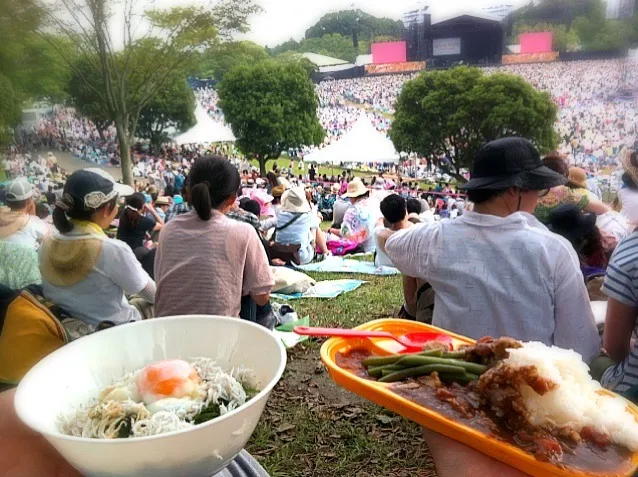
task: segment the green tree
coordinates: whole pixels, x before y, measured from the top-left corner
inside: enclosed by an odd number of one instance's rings
[[[169,78],[177,72],[191,71],[199,51],[219,41],[229,40],[233,34],[248,32],[248,17],[261,9],[250,0],[224,0],[214,5],[175,7],[168,9],[154,9],[143,12],[135,1],[114,4],[108,0],[40,0],[42,4],[47,32],[52,31],[70,40],[102,81],[100,87],[93,90],[115,125],[120,151],[123,180],[129,185],[133,182],[131,158],[131,148],[141,112],[159,90],[165,87]],[[115,5],[120,10],[124,34],[119,36],[123,44],[115,43],[114,36]],[[72,69],[76,63],[71,58],[65,58]],[[86,85],[91,86],[89,77]]]
[[[392,140],[397,150],[418,153],[424,157],[433,158],[444,156],[450,161],[440,164],[452,175],[462,182],[461,169],[469,167],[477,150],[484,142],[508,136],[521,136],[533,141],[542,153],[554,149],[558,139],[553,127],[557,117],[557,108],[547,93],[539,92],[519,77],[506,74],[485,75],[477,68],[460,67],[454,69],[424,73],[413,80],[406,83],[396,102],[396,111],[390,134]]]
[[[13,129],[20,123],[21,117],[21,103],[14,90],[11,81],[4,75],[0,74],[0,146],[4,146],[12,142],[13,134]]]
[[[219,87],[220,105],[227,121],[231,124],[239,149],[248,156],[254,157],[259,161],[261,174],[265,177],[267,161],[278,158],[284,150],[303,145],[318,145],[323,140],[325,133],[318,120],[316,113],[318,101],[313,85],[306,70],[298,63],[267,60],[257,64],[238,67],[227,74]]]
[[[195,111],[195,96],[185,78],[176,75],[171,78],[169,83],[164,86],[141,111],[137,128],[137,136],[148,140],[157,148],[168,140],[167,129],[173,128],[181,132],[188,129],[196,124]]]
[[[353,46],[358,47],[358,40],[362,39],[370,43],[375,37],[380,36],[390,37],[396,39],[401,39],[404,30],[403,23],[400,21],[387,18],[379,18],[359,10],[347,10],[329,13],[320,18],[318,22],[307,30],[305,36],[306,39],[315,38],[320,38],[327,34],[337,34],[351,38]]]
[[[91,62],[83,58],[78,58],[73,65],[72,72],[67,89],[70,101],[78,113],[92,121],[95,125],[102,139],[104,139],[104,132],[109,125],[113,122],[106,105],[103,101],[101,96],[97,92],[101,90],[103,80],[98,71],[94,69]]]
[[[42,23],[43,13],[32,0],[0,0],[0,72],[12,82],[14,93],[22,101],[48,100],[53,103],[65,100],[64,88],[68,80],[69,72],[57,53],[58,49],[64,50],[69,57],[73,55],[73,46],[62,38],[46,33],[44,38],[34,32]],[[51,43],[56,43],[56,48],[51,47]]]
[[[221,43],[210,48],[203,53],[200,65],[200,76],[208,77],[212,77],[219,81],[221,81],[227,72],[238,66],[253,64],[269,58],[268,52],[265,48],[250,41],[233,42]]]
[[[327,34],[322,37],[303,39],[298,43],[291,40],[271,50],[271,54],[278,56],[283,54],[300,53],[315,53],[340,59],[349,62],[354,62],[357,56],[361,54],[368,54],[370,50],[370,43],[366,41],[359,41],[358,47],[354,47],[349,38],[339,34]]]

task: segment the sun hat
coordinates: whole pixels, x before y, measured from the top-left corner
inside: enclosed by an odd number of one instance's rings
[[[170,202],[168,197],[158,197],[156,201],[155,200],[155,205],[158,206],[166,205],[170,205]]]
[[[5,197],[8,202],[17,202],[24,201],[34,196],[35,192],[33,185],[29,183],[26,179],[22,178],[11,181],[6,188]]]
[[[251,189],[249,196],[252,200],[258,201],[262,206],[269,203],[273,201],[273,196],[267,193],[265,189]]]
[[[463,190],[503,190],[513,186],[526,190],[543,190],[566,184],[567,179],[543,165],[538,152],[531,142],[525,139],[517,137],[509,137],[490,142],[482,146],[477,152],[473,162],[470,181],[459,188]]]
[[[284,194],[285,190],[285,189],[282,185],[278,185],[278,186],[272,188],[271,193],[272,196],[275,197],[280,197]]]
[[[278,178],[278,185],[283,186],[286,191],[292,187],[289,181],[284,177],[282,176]]]
[[[596,226],[597,216],[593,213],[583,213],[576,205],[564,204],[559,206],[551,212],[547,226],[549,230],[562,236],[569,240],[575,247],[579,246],[584,237],[591,233]]]
[[[369,190],[363,183],[360,178],[357,177],[350,182],[347,187],[347,192],[342,197],[349,198],[354,198],[359,197],[369,192]]]
[[[110,201],[117,196],[124,197],[132,195],[135,191],[132,187],[122,184],[117,183],[112,176],[100,169],[94,168],[89,169],[79,170],[73,173],[68,179],[65,186],[65,195],[69,195],[75,200],[83,204],[86,209],[97,209]]]
[[[303,187],[296,187],[286,191],[282,196],[281,205],[281,210],[293,213],[306,213],[311,211],[311,208],[306,198],[306,195]]]
[[[337,194],[340,192],[341,186],[337,183],[333,183],[331,187],[331,192],[335,194]]]
[[[582,169],[577,167],[570,167],[569,170],[568,181],[568,185],[572,186],[572,187],[585,189],[587,188],[586,179],[587,181],[587,176],[586,172]]]
[[[624,170],[631,178],[634,182],[638,184],[638,161],[634,155],[634,161],[632,161],[632,157],[635,153],[635,151],[627,148],[625,148],[620,152],[621,158],[621,164]]]

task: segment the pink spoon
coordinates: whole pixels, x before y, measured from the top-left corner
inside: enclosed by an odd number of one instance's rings
[[[299,335],[310,336],[321,336],[349,338],[382,338],[393,339],[408,349],[413,350],[422,350],[426,343],[432,341],[438,341],[450,345],[452,342],[451,338],[445,334],[433,332],[412,332],[397,336],[387,331],[374,331],[347,329],[331,328],[322,328],[298,326],[294,328],[294,332]]]

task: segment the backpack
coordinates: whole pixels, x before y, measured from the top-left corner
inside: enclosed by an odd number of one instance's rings
[[[44,298],[37,288],[30,288],[19,291],[9,291],[6,287],[1,290],[0,307],[0,385],[16,385],[32,367],[44,357],[76,338],[92,332],[88,326],[70,317],[61,309]]]

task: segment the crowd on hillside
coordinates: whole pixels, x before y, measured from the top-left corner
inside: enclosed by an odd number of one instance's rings
[[[219,97],[216,91],[213,87],[208,86],[208,87],[199,88],[195,90],[195,95],[198,102],[213,120],[224,122],[224,116],[222,110],[218,107]]]
[[[630,60],[604,60],[493,67],[484,69],[487,74],[505,72],[519,75],[539,89],[548,92],[559,107],[559,119],[556,125],[561,141],[559,151],[566,154],[570,163],[586,169],[591,175],[600,176],[600,170],[609,166],[615,169],[622,146],[633,146],[638,138],[638,117],[635,98],[624,96],[638,87],[638,75]],[[402,87],[414,75],[390,75],[382,76],[322,82],[316,88],[319,100],[318,117],[326,132],[324,146],[340,139],[360,117],[362,106],[366,108],[370,119],[377,130],[386,133],[390,128],[394,102]],[[119,164],[118,148],[114,129],[109,127],[101,134],[93,123],[75,113],[72,109],[57,107],[52,113],[41,121],[33,135],[32,143],[47,149],[59,149],[71,152],[75,156],[96,164]],[[159,173],[163,161],[173,162],[175,148],[166,147],[161,151],[153,151],[144,143],[135,146],[135,175],[140,178]],[[218,106],[218,95],[212,87],[196,89],[197,100],[214,120],[224,121],[223,113]],[[416,160],[411,162],[411,169],[403,174],[416,178],[429,178],[434,172],[428,169],[425,162]],[[620,186],[618,173],[599,178],[613,188]],[[306,148],[299,151],[290,151],[294,157],[302,156],[311,150]],[[174,152],[166,157],[166,151]],[[177,163],[183,159],[177,156]]]

